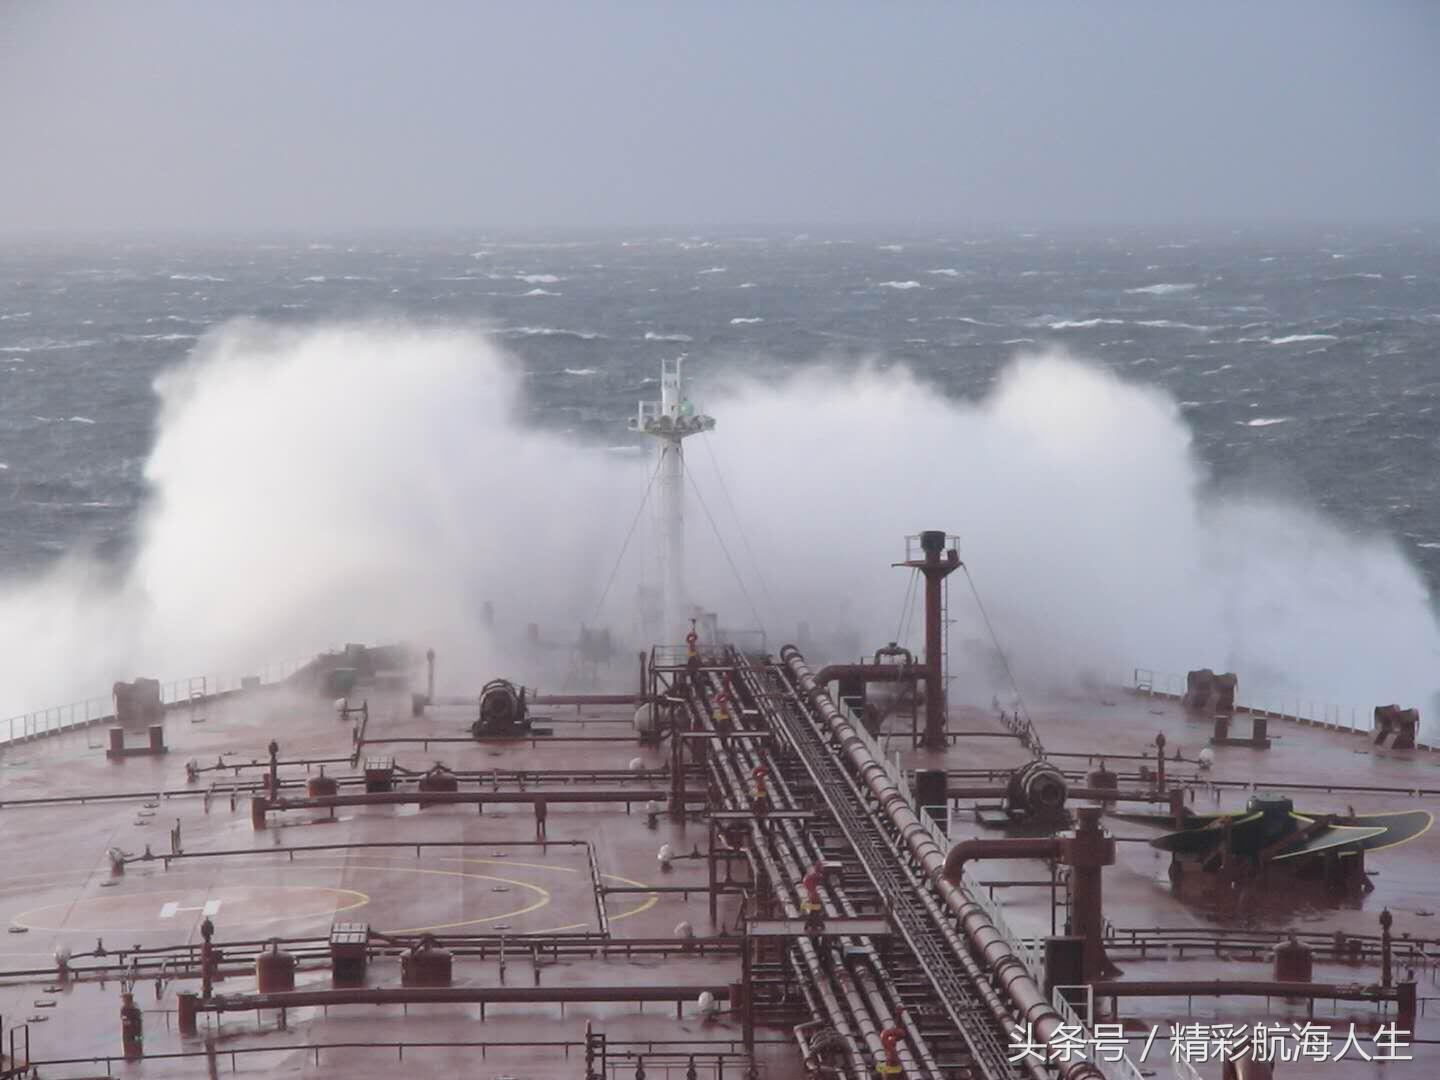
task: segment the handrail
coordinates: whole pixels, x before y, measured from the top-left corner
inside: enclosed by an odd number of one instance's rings
[[[1276,693],[1260,693],[1248,702],[1236,702],[1235,711],[1263,715],[1269,718],[1306,722],[1359,733],[1369,733],[1373,728],[1373,721],[1367,717],[1369,710],[1357,706],[1346,706],[1305,696]],[[1186,677],[1179,674],[1138,667],[1132,669],[1128,678],[1123,677],[1118,681],[1123,688],[1138,693],[1179,698],[1185,693]]]
[[[0,719],[0,745],[75,729],[114,718],[113,697],[106,695],[36,710]],[[189,701],[202,701],[239,690],[245,677],[258,677],[262,685],[273,685],[289,677],[314,658],[307,657],[263,666],[257,670],[234,676],[196,675],[160,684],[161,705],[169,707]]]

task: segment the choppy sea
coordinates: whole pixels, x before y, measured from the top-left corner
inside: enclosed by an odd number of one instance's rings
[[[1440,225],[1385,228],[1104,232],[881,230],[842,232],[754,230],[560,234],[442,233],[206,239],[11,239],[0,243],[0,577],[28,574],[76,548],[123,553],[146,495],[142,471],[157,416],[153,377],[182,360],[207,329],[236,318],[298,324],[359,316],[486,324],[526,370],[533,420],[608,447],[629,441],[623,425],[661,358],[686,353],[693,363],[769,374],[823,360],[905,365],[956,399],[977,398],[1017,352],[1056,344],[1131,381],[1157,385],[1180,402],[1200,455],[1219,484],[1275,487],[1350,523],[1395,534],[1435,585],[1440,567]]]

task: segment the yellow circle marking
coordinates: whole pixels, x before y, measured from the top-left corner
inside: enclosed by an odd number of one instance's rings
[[[489,875],[468,873],[461,871],[428,869],[417,867],[393,867],[351,864],[343,869],[361,869],[394,872],[417,873],[503,882],[539,894],[540,899],[526,906],[507,912],[471,919],[433,925],[383,931],[392,934],[413,934],[480,924],[526,914],[549,904],[552,895],[543,887],[515,879]],[[320,867],[320,869],[336,869],[333,867]]]
[[[361,864],[339,865],[302,864],[305,870],[333,870],[362,869],[421,873],[465,877],[506,883],[540,894],[541,900],[513,911],[453,923],[391,931],[395,933],[418,933],[484,923],[525,914],[547,905],[553,899],[548,889],[511,878],[408,866],[376,866]],[[521,862],[480,857],[438,856],[435,860],[497,865],[575,874],[582,873],[577,868],[541,863]],[[270,888],[325,888],[359,897],[358,901],[334,910],[333,915],[369,904],[370,896],[360,891],[322,886],[264,886]],[[630,909],[610,916],[611,922],[641,914],[655,906],[660,900],[659,893],[650,893]],[[118,901],[147,893],[124,893],[114,896],[96,896],[77,903]],[[588,921],[538,930],[531,933],[553,933],[589,927]],[[649,884],[615,874],[600,874],[602,878],[641,888]],[[46,908],[42,907],[24,911],[12,919],[12,924],[24,926],[28,929],[50,929],[33,927],[18,920]],[[237,925],[255,925],[286,919],[294,916],[276,916],[243,922]],[[53,879],[47,882],[32,882],[29,887],[65,884],[63,880]],[[94,932],[56,927],[54,932]],[[113,931],[142,933],[146,930],[120,928]],[[181,870],[173,876],[182,877],[187,873]],[[169,895],[155,892],[148,895]],[[319,918],[315,915],[300,918]]]
[[[631,909],[608,917],[610,922],[640,914],[656,905],[660,898],[659,893],[651,893]],[[576,874],[582,872],[576,868],[505,860],[505,864],[516,866]],[[491,858],[441,856],[439,861],[473,862],[491,864],[498,864],[502,861]],[[599,876],[624,884],[644,888],[648,883],[613,874],[602,874]],[[532,933],[555,933],[589,926],[588,921],[534,931]]]
[[[82,905],[101,908],[147,896],[172,897],[175,889],[127,893],[116,896],[95,896],[68,903],[51,904],[25,910],[11,918],[11,924],[31,931],[96,933],[93,927],[62,927],[36,926],[24,921],[39,912],[67,906],[72,910]],[[258,888],[295,891],[312,890],[348,895],[357,899],[328,913],[318,912],[312,915],[285,914],[261,918],[226,920],[232,925],[249,926],[288,920],[301,921],[328,917],[363,906],[371,901],[369,895],[357,890],[327,886],[305,886],[265,885]],[[143,928],[101,927],[101,933],[148,933],[165,928],[152,926]]]
[[[540,894],[541,899],[529,905],[510,911],[468,920],[431,926],[383,931],[392,934],[419,933],[483,923],[525,914],[548,904],[552,895],[544,888],[527,882],[491,875],[465,873],[461,871],[437,870],[411,866],[379,866],[364,864],[346,864],[342,865],[306,865],[303,869],[316,870],[346,870],[353,869],[455,876],[507,883]],[[473,860],[491,862],[496,860]]]

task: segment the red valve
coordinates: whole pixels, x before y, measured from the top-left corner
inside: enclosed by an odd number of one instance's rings
[[[824,880],[825,870],[823,863],[817,861],[803,877],[802,883],[806,893],[806,899],[802,906],[802,911],[808,914],[820,911],[822,907],[819,889]]]
[[[899,1075],[901,1067],[898,1052],[898,1045],[905,1037],[905,1031],[898,1026],[884,1029],[880,1034],[880,1038],[885,1055],[884,1063],[877,1067],[877,1071],[883,1075]]]
[[[757,813],[763,814],[768,812],[770,802],[766,783],[769,773],[769,769],[762,765],[757,765],[751,772],[751,793],[752,806]]]

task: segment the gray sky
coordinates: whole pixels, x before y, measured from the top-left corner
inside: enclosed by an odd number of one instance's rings
[[[985,3],[467,3],[415,2],[76,3],[0,0],[0,227],[508,226],[802,222],[1088,222],[1437,217],[1440,211],[1440,4],[1419,2]]]

